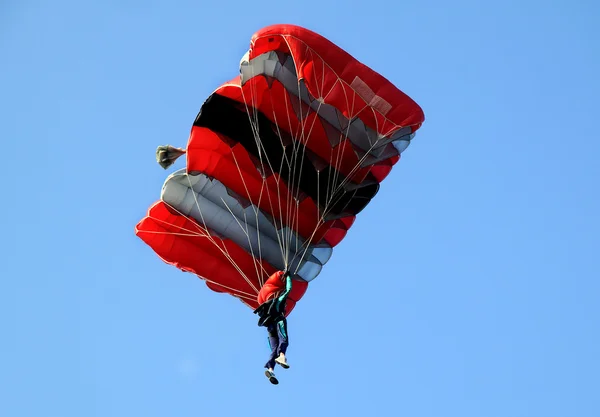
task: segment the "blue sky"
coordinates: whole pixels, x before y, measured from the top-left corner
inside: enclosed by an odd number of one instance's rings
[[[36,1],[4,1],[0,7],[0,138],[4,154],[0,252],[3,260],[1,301],[0,414],[4,416],[84,417],[159,416],[261,416],[283,407],[287,416],[536,417],[598,416],[600,412],[599,299],[600,175],[598,129],[600,6],[591,1],[543,1],[298,2]],[[422,106],[427,119],[407,152],[289,319],[291,370],[277,370],[281,383],[274,388],[261,372],[268,353],[265,335],[250,310],[236,299],[209,291],[201,281],[161,262],[132,230],[158,196],[167,173],[155,163],[154,150],[160,144],[183,146],[200,105],[215,87],[236,75],[253,31],[273,23],[295,23],[321,33],[394,82]]]

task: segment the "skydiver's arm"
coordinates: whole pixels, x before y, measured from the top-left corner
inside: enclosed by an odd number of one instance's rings
[[[278,299],[278,303],[280,304],[284,302],[288,296],[291,291],[292,287],[292,281],[291,274],[287,273],[286,276],[286,286],[285,290],[280,296]]]

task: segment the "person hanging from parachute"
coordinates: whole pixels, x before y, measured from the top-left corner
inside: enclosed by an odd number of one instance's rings
[[[278,384],[278,380],[275,375],[274,370],[277,363],[286,370],[290,367],[286,359],[286,352],[289,345],[289,340],[287,328],[286,309],[286,305],[287,299],[292,289],[292,280],[290,272],[286,271],[278,271],[270,277],[268,281],[282,285],[285,279],[285,288],[279,295],[275,294],[272,298],[260,305],[254,312],[259,315],[258,325],[267,328],[268,336],[268,340],[271,351],[269,358],[265,365],[265,375],[272,384]]]

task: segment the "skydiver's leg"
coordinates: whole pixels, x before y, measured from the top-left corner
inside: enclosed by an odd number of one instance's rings
[[[275,358],[275,362],[281,365],[283,368],[288,369],[289,365],[286,360],[285,354],[287,350],[289,344],[289,340],[287,328],[287,322],[286,318],[282,318],[284,319],[277,323],[277,332],[279,343],[277,349],[278,356]]]
[[[287,326],[287,322],[286,317],[282,320],[277,323],[277,333],[279,341],[278,352],[285,354],[286,351],[289,344],[289,340]]]
[[[279,340],[277,328],[276,324],[272,324],[267,328],[268,334],[268,340],[271,351],[269,358],[264,367],[268,369],[273,370],[275,366],[275,359],[278,355]]]
[[[265,374],[272,384],[278,384],[278,381],[274,374],[275,360],[277,356],[278,352],[279,341],[277,329],[276,324],[272,324],[267,328],[268,334],[268,339],[269,345],[271,349],[271,353],[269,359],[265,365]]]

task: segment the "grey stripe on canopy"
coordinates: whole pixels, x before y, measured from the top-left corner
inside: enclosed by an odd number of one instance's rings
[[[161,194],[161,199],[182,214],[192,217],[202,225],[224,238],[231,240],[255,257],[264,259],[274,267],[283,271],[287,267],[291,271],[296,273],[297,278],[307,281],[313,280],[320,272],[324,264],[330,259],[333,249],[329,246],[305,246],[303,239],[278,220],[271,219],[257,207],[245,199],[237,195],[218,180],[209,178],[204,175],[187,175],[184,168],[170,175],[165,181]]]
[[[314,111],[318,113],[321,119],[330,125],[337,132],[333,135],[330,129],[325,128],[332,146],[338,145],[341,134],[347,137],[360,153],[369,155],[361,163],[362,167],[371,165],[395,155],[402,153],[408,146],[415,135],[410,126],[400,128],[391,135],[383,136],[364,124],[361,119],[355,118],[351,121],[347,118],[335,107],[323,102],[323,97],[315,98],[309,92],[303,80],[298,80],[293,58],[289,55],[270,51],[249,60],[249,53],[246,53],[240,62],[241,84],[243,85],[249,80],[257,76],[271,77],[279,80],[289,93],[299,98]],[[356,77],[351,85],[365,101],[385,115],[391,106],[369,88],[360,78]],[[308,116],[299,114],[299,109],[295,109],[299,119]]]

